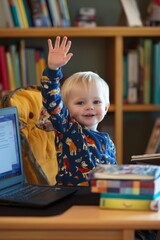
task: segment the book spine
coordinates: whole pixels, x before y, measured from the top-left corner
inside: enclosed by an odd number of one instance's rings
[[[1,80],[0,81],[2,85],[2,90],[5,91],[9,91],[10,89],[9,80],[8,69],[6,55],[5,51],[5,47],[2,45],[0,45],[0,76]]]
[[[155,195],[145,194],[136,195],[132,194],[125,194],[109,193],[100,193],[101,195],[101,197],[106,198],[122,199],[123,198],[130,199],[134,200],[132,199],[147,200],[155,200],[160,197],[160,191],[159,193]]]
[[[40,86],[40,81],[42,74],[43,71],[46,65],[44,53],[44,49],[36,49],[35,58],[36,56],[36,70],[37,78],[36,85]]]
[[[91,182],[91,190],[92,192],[105,193],[127,194],[138,195],[144,194],[145,195],[150,195],[157,194],[160,190],[160,188],[155,189],[158,184],[156,181],[147,181],[143,180],[139,181],[135,180],[112,180],[96,179],[92,179]]]
[[[40,86],[40,80],[42,75],[40,75],[40,67],[39,63],[40,57],[40,50],[38,49],[35,50],[35,55],[36,69],[36,85],[39,86]]]
[[[53,26],[57,27],[61,26],[61,21],[59,13],[58,6],[56,0],[55,1],[51,0],[48,0],[48,7],[50,15],[52,20]]]
[[[122,164],[118,165],[110,164],[112,165],[105,164],[103,164],[98,166],[94,169],[88,174],[88,180],[95,179],[114,180],[139,180],[137,181],[144,180],[152,180],[152,181],[160,177],[160,168],[159,166],[151,165],[144,165],[136,164],[138,165],[128,164]]]
[[[32,85],[36,85],[37,81],[36,65],[36,58],[35,54],[36,50],[35,48],[30,48],[29,51],[29,57],[28,61],[29,59],[28,66],[29,64],[30,78],[30,84]]]
[[[19,19],[18,11],[16,6],[14,0],[9,0],[9,4],[11,12],[13,18],[14,26],[17,27],[21,27],[21,25]]]
[[[0,28],[3,28],[7,27],[6,18],[5,17],[5,13],[3,7],[3,5],[1,5],[0,12]]]
[[[144,49],[143,42],[144,44],[144,39],[140,39],[138,47],[139,64],[139,103],[142,103],[143,105],[144,101]]]
[[[33,25],[36,27],[43,27],[47,26],[46,19],[44,15],[43,16],[42,8],[40,0],[28,0],[29,8],[30,8],[31,16],[33,21]]]
[[[125,13],[127,21],[129,26],[141,26],[143,25],[140,14],[137,3],[135,0],[130,1],[120,0],[120,2]]]
[[[41,7],[44,18],[45,24],[48,28],[49,27],[52,25],[51,20],[49,14],[48,7],[47,9],[47,4],[45,0],[40,0]]]
[[[59,10],[61,18],[61,23],[63,27],[68,27],[72,24],[70,24],[70,19],[67,3],[63,0],[59,0],[57,1],[59,8]]]
[[[22,0],[24,7],[26,15],[27,21],[30,28],[31,26],[32,28],[33,24],[31,16],[31,13],[29,8],[28,1],[26,0]]]
[[[18,0],[14,0],[14,4],[16,11],[18,20],[21,28],[25,27],[24,26],[21,15],[20,10],[18,3]]]
[[[17,51],[16,45],[10,45],[9,50],[9,51],[11,55],[11,59],[13,68],[14,76],[16,87],[17,88],[22,87],[21,79],[20,64],[19,59],[19,55]]]
[[[160,208],[160,204],[158,200],[145,200],[121,198],[121,199],[112,198],[108,198],[100,197],[100,201],[99,205],[101,209],[115,209],[132,210],[147,210],[158,211]]]
[[[25,40],[22,39],[20,42],[20,46],[19,55],[20,61],[21,77],[21,81],[24,88],[27,84],[26,69],[26,61],[25,46]]]
[[[23,23],[23,27],[26,28],[30,27],[29,26],[28,21],[25,10],[23,3],[23,1],[21,0],[17,0],[17,2],[19,9],[20,15]]]
[[[1,0],[1,6],[0,10],[1,8],[0,12],[1,11],[0,15],[4,17],[4,19],[2,19],[6,22],[3,24],[6,24],[2,27],[14,27],[14,24],[10,9],[10,7],[8,1],[4,0]]]
[[[153,127],[150,138],[149,139],[146,149],[146,154],[151,154],[156,153],[160,144],[160,118],[157,118]]]
[[[63,4],[65,15],[67,21],[67,25],[70,26],[71,26],[71,22],[69,10],[67,2],[67,0],[63,0]]]
[[[136,50],[129,50],[128,55],[128,103],[137,103],[138,101],[138,51]]]
[[[54,14],[52,10],[52,7],[51,0],[46,0],[46,4],[47,4],[48,11],[51,21],[52,26],[55,26],[56,25],[55,21],[56,22]]]
[[[57,26],[59,27],[63,26],[62,23],[62,17],[61,13],[62,15],[60,6],[59,1],[60,0],[55,0],[54,3],[55,14],[57,21]]]
[[[145,39],[144,42],[144,68],[145,66],[144,71],[144,104],[150,104],[151,100],[151,67],[152,63],[151,62],[152,46],[152,40],[150,39]]]
[[[8,68],[9,80],[10,90],[14,90],[16,87],[15,78],[14,71],[12,63],[11,54],[8,50],[6,53],[7,64]]]
[[[42,76],[43,71],[46,66],[45,55],[43,48],[42,50],[41,48],[40,53],[39,66],[40,76]],[[40,84],[40,80],[39,78],[38,85]]]
[[[160,103],[160,82],[159,84],[160,80],[160,66],[159,68],[160,64],[160,43],[157,43],[153,45],[153,54],[154,58],[153,71],[154,69],[153,76],[153,102],[155,105],[159,105]]]

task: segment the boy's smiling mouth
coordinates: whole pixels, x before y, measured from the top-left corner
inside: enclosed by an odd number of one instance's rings
[[[88,114],[84,115],[84,117],[94,117],[96,115],[94,114]]]

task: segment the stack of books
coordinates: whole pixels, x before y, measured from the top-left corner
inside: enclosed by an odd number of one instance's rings
[[[97,167],[89,173],[88,177],[90,184],[91,188],[91,192],[100,193],[100,208],[105,209],[115,209],[138,210],[151,210],[158,211],[160,208],[160,166],[154,165],[141,165],[137,164],[119,165],[104,165],[97,166]]]

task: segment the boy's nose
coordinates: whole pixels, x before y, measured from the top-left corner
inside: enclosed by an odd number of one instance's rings
[[[87,110],[91,110],[94,109],[93,104],[88,104],[86,107]]]

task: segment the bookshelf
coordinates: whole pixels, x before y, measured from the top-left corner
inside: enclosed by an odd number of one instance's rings
[[[160,39],[160,31],[159,27],[125,27],[116,26],[118,21],[121,9],[119,0],[109,1],[101,0],[101,2],[94,0],[77,0],[75,5],[75,0],[67,1],[72,24],[75,19],[80,7],[90,7],[91,5],[96,8],[97,16],[97,27],[92,28],[84,27],[41,27],[37,28],[33,27],[25,28],[0,28],[0,44],[7,47],[24,39],[27,47],[44,47],[46,53],[45,57],[47,57],[47,39],[52,38],[54,40],[57,35],[64,36],[68,36],[72,41],[71,51],[73,52],[74,56],[70,62],[63,69],[64,77],[68,77],[75,72],[88,70],[95,71],[103,78],[107,81],[110,87],[110,101],[111,103],[108,114],[100,126],[100,130],[110,130],[113,135],[113,139],[117,149],[117,157],[118,163],[126,163],[130,161],[130,155],[143,154],[148,140],[149,139],[154,122],[160,111],[160,107],[153,104],[123,104],[123,57],[126,46],[126,40],[130,42],[134,39],[146,38],[155,39]],[[142,18],[145,18],[148,1],[140,0],[136,3],[138,3]]]
[[[14,40],[24,38],[22,39],[36,40],[40,38],[43,44],[47,45],[46,39],[49,37],[52,38],[56,37],[58,35],[63,36],[65,35],[74,40],[74,46],[76,43],[76,39],[82,40],[83,39],[90,39],[92,42],[92,39],[98,40],[103,39],[104,42],[106,42],[106,62],[100,63],[106,66],[103,68],[106,69],[105,77],[109,83],[111,95],[111,104],[108,115],[104,121],[107,121],[111,114],[113,118],[114,128],[114,140],[117,150],[117,158],[119,163],[122,163],[124,158],[124,137],[123,133],[124,129],[124,123],[125,113],[132,113],[133,116],[139,113],[149,113],[151,114],[160,111],[160,106],[156,106],[152,104],[147,105],[145,104],[123,104],[123,65],[122,61],[124,48],[124,38],[141,38],[139,37],[160,38],[160,33],[159,28],[155,27],[143,27],[139,28],[119,27],[106,27],[86,28],[82,28],[71,27],[67,28],[45,28],[13,29],[0,29],[0,42],[4,41],[11,38],[14,43]],[[137,126],[132,126],[130,127],[134,128]],[[132,137],[129,134],[128,138]]]

